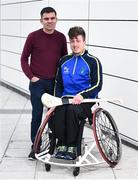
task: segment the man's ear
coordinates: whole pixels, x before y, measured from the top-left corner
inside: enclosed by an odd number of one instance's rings
[[[42,18],[40,18],[40,23],[42,23]]]

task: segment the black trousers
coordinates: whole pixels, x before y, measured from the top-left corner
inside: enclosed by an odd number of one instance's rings
[[[83,103],[85,104],[75,105],[70,105],[72,104],[56,107],[54,115],[52,119],[53,125],[53,138],[57,138],[58,140],[58,145],[75,146],[77,146],[77,142],[79,134],[80,129],[80,125],[83,120],[84,122],[86,118],[92,116],[91,109],[93,103]]]

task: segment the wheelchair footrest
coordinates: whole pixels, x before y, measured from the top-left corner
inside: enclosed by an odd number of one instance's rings
[[[100,161],[97,156],[96,158],[96,154],[95,156],[93,152],[92,154],[92,151],[96,145],[96,144],[97,143],[93,142],[90,147],[85,147],[85,151],[83,155],[82,156],[78,156],[75,160],[64,160],[55,158],[54,155],[49,155],[47,151],[44,151],[38,154],[35,154],[36,158],[41,161],[45,163],[50,164],[64,166],[80,167],[82,166],[95,165],[100,164],[106,162],[100,159]]]

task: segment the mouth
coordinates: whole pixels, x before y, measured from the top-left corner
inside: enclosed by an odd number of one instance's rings
[[[80,49],[76,48],[72,48],[75,50],[73,51],[78,51]]]
[[[54,29],[54,25],[52,24],[45,26],[49,29]]]
[[[49,24],[46,26],[50,27],[54,25],[53,24]]]

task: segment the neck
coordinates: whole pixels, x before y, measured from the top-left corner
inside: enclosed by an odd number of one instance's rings
[[[54,29],[50,30],[44,29],[43,27],[43,31],[48,34],[53,34],[54,33]]]
[[[77,53],[72,53],[77,56],[82,55],[84,54],[85,50],[84,48],[81,52]]]

